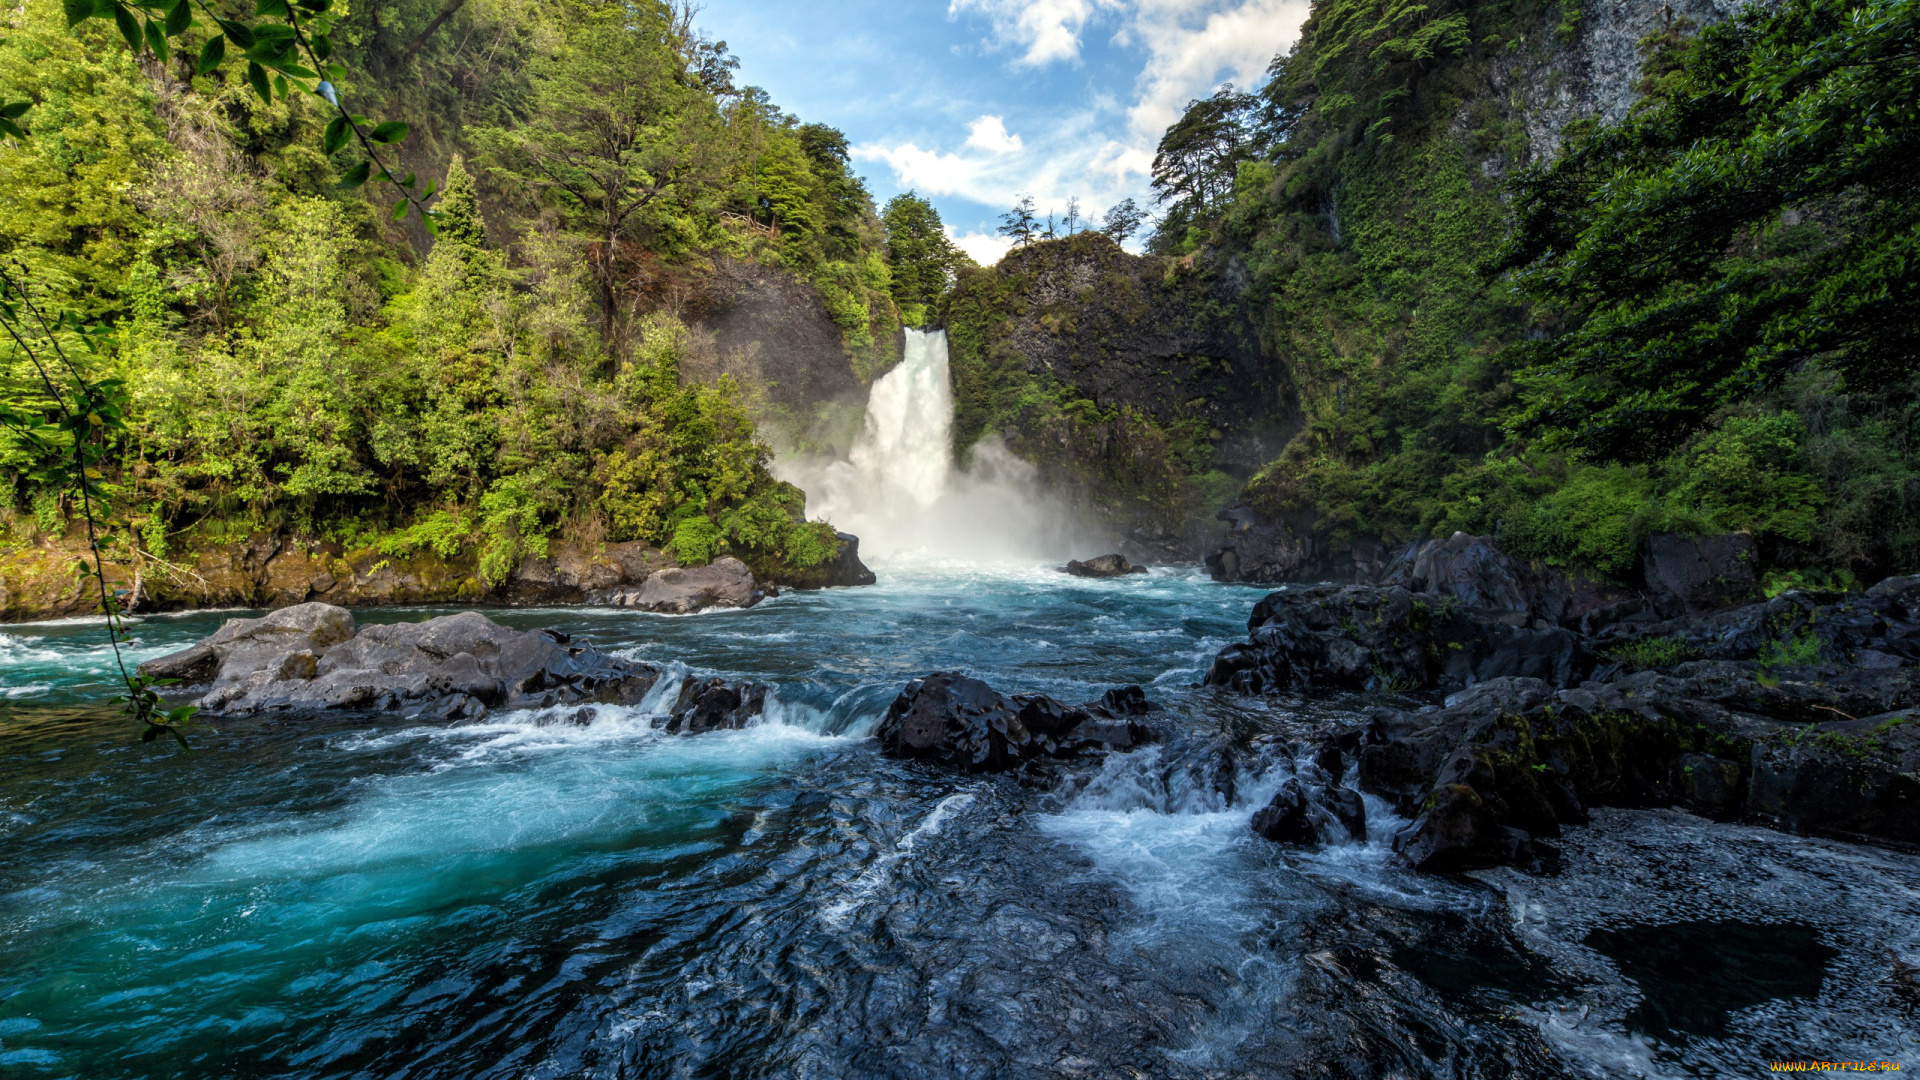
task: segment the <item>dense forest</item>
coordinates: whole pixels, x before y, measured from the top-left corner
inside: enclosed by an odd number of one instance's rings
[[[1625,579],[1650,532],[1751,532],[1773,583],[1841,584],[1920,568],[1920,397],[1920,232],[1920,121],[1920,10],[1910,3],[1789,0],[1701,28],[1670,14],[1640,41],[1639,101],[1616,123],[1576,120],[1544,147],[1531,144],[1518,82],[1527,56],[1564,59],[1583,17],[1578,5],[1527,0],[1319,0],[1296,48],[1276,59],[1265,87],[1195,101],[1162,142],[1154,176],[1165,210],[1151,249],[1166,256],[1225,255],[1251,274],[1248,301],[1265,348],[1285,365],[1298,395],[1301,429],[1246,490],[1252,504],[1272,516],[1303,515],[1336,536],[1379,536],[1395,541],[1462,530],[1498,534],[1509,552]]]
[[[83,377],[125,385],[127,413],[102,461],[116,558],[166,568],[170,555],[262,532],[300,532],[402,558],[420,551],[473,558],[494,583],[554,537],[646,541],[693,565],[727,550],[774,574],[832,556],[832,530],[805,517],[803,493],[771,476],[753,388],[727,378],[683,379],[692,310],[717,259],[741,260],[796,276],[819,294],[857,375],[887,364],[903,308],[912,316],[930,288],[918,263],[953,258],[933,217],[933,249],[905,251],[923,200],[896,199],[893,264],[905,267],[897,305],[885,223],[850,164],[843,134],[783,113],[762,91],[733,84],[734,59],[695,28],[691,9],[650,2],[465,0],[358,5],[329,28],[344,73],[321,89],[407,123],[394,165],[433,177],[433,232],[384,184],[341,185],[359,157],[321,93],[275,92],[267,70],[230,50],[206,17],[160,47],[131,51],[111,18],[73,20],[73,5],[33,0],[9,13],[0,50],[0,94],[25,132],[0,147],[0,257],[40,309],[54,313]],[[0,519],[11,545],[67,536],[82,508],[56,470],[63,446],[0,428]],[[21,342],[0,347],[0,376],[15,416],[51,408]]]
[[[0,58],[0,108],[19,137],[0,140],[0,264],[56,323],[83,375],[126,389],[98,462],[113,559],[169,572],[170,558],[262,533],[304,535],[383,556],[470,560],[478,580],[496,584],[553,540],[644,541],[691,565],[732,552],[774,579],[833,557],[832,529],[807,517],[804,494],[769,474],[770,440],[807,445],[807,422],[701,359],[703,298],[719,266],[739,262],[789,276],[816,297],[855,387],[892,364],[901,326],[944,323],[954,342],[957,450],[997,433],[1109,523],[1204,531],[1231,501],[1341,541],[1492,532],[1509,552],[1624,582],[1651,533],[1751,533],[1772,584],[1850,584],[1920,567],[1916,321],[1916,13],[1912,3],[1794,0],[1701,27],[1668,12],[1639,43],[1636,104],[1612,122],[1578,117],[1543,134],[1524,84],[1559,80],[1588,17],[1567,0],[1322,0],[1262,87],[1196,99],[1163,137],[1152,175],[1160,212],[1143,260],[1116,247],[1139,218],[1129,202],[1099,231],[1048,239],[1026,201],[1008,217],[1021,247],[998,268],[973,267],[949,242],[932,205],[910,193],[876,208],[837,130],[784,114],[694,22],[692,9],[644,0],[404,0],[331,15],[340,69],[326,91],[407,122],[388,152],[438,190],[368,183],[325,93],[289,92],[173,4],[131,8],[32,0],[8,15]],[[72,541],[79,512],[61,443],[0,427],[0,526],[12,547]],[[0,342],[6,415],[48,411],[23,341]]]

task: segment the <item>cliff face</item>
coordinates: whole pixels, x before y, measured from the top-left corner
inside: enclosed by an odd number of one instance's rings
[[[703,382],[731,374],[747,391],[764,436],[779,448],[845,454],[858,431],[870,378],[898,359],[899,343],[891,338],[866,349],[851,349],[818,290],[793,272],[720,255],[681,303],[692,335],[682,377]]]
[[[1207,518],[1233,488],[1278,451],[1292,429],[1292,396],[1284,372],[1263,354],[1244,306],[1250,279],[1234,258],[1131,256],[1104,235],[1087,233],[1017,249],[994,267],[964,272],[940,312],[949,337],[956,405],[955,442],[961,454],[983,437],[997,436],[1039,468],[1044,480],[1077,496],[1082,506],[1151,555],[1194,546],[1191,523]]]
[[[1582,0],[1572,34],[1558,34],[1552,26],[1541,24],[1530,33],[1525,47],[1493,65],[1488,82],[1489,94],[1514,108],[1526,131],[1526,163],[1552,157],[1562,133],[1575,120],[1592,119],[1610,123],[1623,119],[1640,96],[1644,40],[1682,24],[1704,25],[1728,18],[1746,6],[1749,0]]]

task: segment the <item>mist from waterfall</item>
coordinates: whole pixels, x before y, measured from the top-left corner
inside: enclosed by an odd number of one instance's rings
[[[966,469],[955,468],[952,450],[953,402],[945,331],[907,330],[903,360],[871,386],[863,427],[845,461],[823,457],[787,457],[775,461],[774,472],[808,492],[808,514],[861,537],[861,556],[882,559],[915,554],[977,562],[1071,558],[1077,533],[1068,509],[1041,489],[1034,466],[1011,453],[995,436],[974,445]]]

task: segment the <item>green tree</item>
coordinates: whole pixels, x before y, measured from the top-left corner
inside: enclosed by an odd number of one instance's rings
[[[1920,6],[1904,0],[1789,0],[1774,11],[1756,7],[1699,33],[1662,98],[1628,119],[1575,140],[1555,162],[1525,172],[1517,183],[1517,231],[1495,264],[1562,319],[1566,332],[1513,349],[1526,399],[1513,427],[1602,458],[1644,461],[1671,452],[1727,405],[1774,386],[1809,363],[1831,368],[1859,391],[1896,385],[1920,369],[1920,128]]]
[[[1013,240],[1015,247],[1026,246],[1043,237],[1044,231],[1036,212],[1036,204],[1032,195],[1022,195],[1011,210],[1001,216],[1002,224],[996,228],[996,232]]]
[[[557,47],[532,61],[525,120],[510,126],[491,126],[475,131],[503,185],[537,194],[560,209],[569,225],[592,237],[586,253],[596,288],[602,339],[616,354],[622,349],[633,300],[625,286],[639,255],[662,222],[646,213],[661,199],[712,179],[711,141],[703,136],[719,121],[713,98],[688,80],[673,36],[671,10],[657,0],[623,0],[608,4],[568,3],[560,14],[562,37]]]
[[[892,294],[904,321],[911,325],[924,324],[928,312],[947,288],[958,265],[959,255],[946,234],[938,211],[925,199],[910,191],[894,196],[885,206],[882,216],[886,231],[886,249],[891,278]]]

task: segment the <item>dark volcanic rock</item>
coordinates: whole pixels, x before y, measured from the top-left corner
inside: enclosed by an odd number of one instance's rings
[[[1758,552],[1751,535],[1741,533],[1712,536],[1689,536],[1677,534],[1654,534],[1647,541],[1643,557],[1645,579],[1656,609],[1664,618],[1711,610],[1751,599],[1756,592]]]
[[[849,587],[870,586],[876,583],[877,577],[859,558],[859,537],[841,531],[835,535],[839,545],[835,558],[826,567],[823,585],[827,587]]]
[[[1575,684],[1592,670],[1595,660],[1579,636],[1558,627],[1529,626],[1524,615],[1470,607],[1447,597],[1414,596],[1405,589],[1323,585],[1274,591],[1256,605],[1249,621],[1250,642],[1224,648],[1213,663],[1205,682],[1252,694],[1319,687],[1409,691],[1462,688],[1488,679],[1515,676],[1539,678],[1561,687]]]
[[[1219,518],[1229,523],[1231,529],[1204,561],[1215,581],[1266,584],[1335,582],[1371,583],[1382,569],[1379,545],[1368,542],[1337,543],[1320,535],[1309,520],[1297,517],[1270,522],[1248,507],[1233,507],[1219,513]]]
[[[1255,833],[1273,841],[1298,845],[1318,845],[1366,839],[1364,802],[1358,794],[1344,787],[1309,784],[1296,777],[1286,780],[1268,805],[1255,813],[1249,824]]]
[[[554,631],[514,631],[471,611],[417,623],[367,626],[356,631],[351,613],[331,605],[308,603],[277,611],[261,619],[230,619],[218,632],[190,648],[141,665],[144,675],[212,683],[197,703],[209,714],[238,714],[291,709],[405,709],[414,714],[474,718],[495,707],[528,708],[591,702],[632,705],[649,691],[660,674],[653,666],[614,659]]]
[[[1891,714],[1819,722],[1797,730],[1776,732],[1755,741],[1745,809],[1790,830],[1858,839],[1891,841],[1910,850],[1920,850],[1920,714],[1909,708]]]
[[[767,688],[759,683],[736,684],[717,678],[701,680],[687,680],[670,715],[656,725],[673,734],[692,735],[714,730],[737,730],[745,727],[764,711]]]
[[[1470,606],[1526,614],[1529,618],[1570,627],[1591,625],[1595,620],[1610,621],[1638,613],[1633,595],[1552,567],[1506,555],[1495,538],[1457,532],[1447,539],[1410,543],[1399,550],[1372,583],[1382,586],[1401,586],[1416,594],[1429,593],[1452,597]]]
[[[1085,561],[1071,560],[1062,568],[1065,573],[1076,576],[1094,578],[1109,578],[1147,572],[1145,567],[1137,566],[1119,554],[1106,554]]]
[[[1138,686],[1110,691],[1097,702],[1071,707],[1044,695],[1002,696],[982,681],[951,673],[936,673],[910,683],[893,702],[875,733],[889,756],[931,761],[975,772],[1003,771],[1039,757],[1070,757],[1091,748],[1129,749],[1151,738],[1147,727],[1131,718],[1152,710]]]
[[[1889,578],[1858,595],[1791,590],[1763,603],[1702,616],[1684,617],[1648,625],[1621,624],[1604,629],[1600,637],[1610,648],[1636,641],[1670,641],[1675,659],[1756,660],[1813,652],[1812,661],[1862,668],[1895,668],[1920,662],[1920,576]]]
[[[1421,869],[1463,869],[1514,861],[1527,866],[1551,861],[1538,841],[1558,835],[1562,826],[1585,823],[1589,805],[1678,806],[1724,820],[1746,815],[1804,831],[1907,844],[1920,843],[1920,732],[1909,720],[1920,699],[1920,675],[1913,669],[1763,669],[1751,663],[1717,661],[1686,664],[1671,672],[1649,672],[1557,692],[1539,679],[1501,679],[1454,696],[1438,711],[1386,713],[1372,724],[1360,753],[1360,784],[1415,819],[1395,840],[1396,850]],[[1863,720],[1817,720],[1845,712],[1835,702],[1859,708],[1895,707]]]

